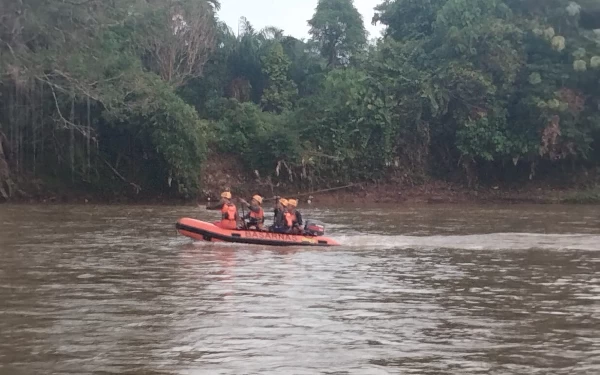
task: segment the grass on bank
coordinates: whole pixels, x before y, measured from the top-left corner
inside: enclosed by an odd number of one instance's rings
[[[585,190],[578,191],[572,192],[565,196],[562,203],[577,204],[600,204],[600,187],[596,185],[596,187]]]

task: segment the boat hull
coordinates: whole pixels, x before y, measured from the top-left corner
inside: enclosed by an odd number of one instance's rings
[[[230,230],[220,228],[213,224],[189,218],[182,218],[176,224],[176,230],[182,235],[198,241],[240,243],[257,245],[280,246],[319,246],[323,247],[332,246],[339,246],[339,243],[327,237],[319,237],[281,233],[265,232],[249,230]]]

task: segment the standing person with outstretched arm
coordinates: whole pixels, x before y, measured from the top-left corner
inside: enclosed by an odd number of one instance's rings
[[[222,220],[215,225],[223,229],[230,229],[234,230],[238,228],[238,223],[240,219],[237,211],[237,207],[231,202],[232,194],[229,192],[223,192],[221,195],[221,199],[218,203],[211,205],[210,204],[206,206],[206,210],[220,210],[222,214]]]

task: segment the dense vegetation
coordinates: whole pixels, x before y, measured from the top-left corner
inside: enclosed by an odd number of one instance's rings
[[[0,196],[6,197],[33,182],[98,192],[117,191],[188,196],[197,193],[203,164],[209,155],[234,155],[253,176],[313,186],[352,181],[420,183],[432,178],[474,183],[536,179],[558,171],[567,178],[580,168],[595,169],[600,159],[600,3],[559,0],[386,0],[377,6],[374,21],[386,25],[384,36],[368,42],[362,19],[350,0],[320,0],[313,18],[307,21],[311,37],[308,41],[296,39],[273,27],[258,31],[245,19],[238,36],[218,19],[219,2],[212,0],[0,0]]]

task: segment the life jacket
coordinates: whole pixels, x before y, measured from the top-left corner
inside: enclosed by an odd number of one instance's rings
[[[222,220],[232,221],[236,221],[236,217],[237,209],[235,205],[231,203],[227,203],[229,204],[224,204],[221,210],[222,216]]]
[[[254,220],[259,223],[263,223],[264,221],[264,211],[262,207],[259,207],[259,212],[257,213],[251,210],[249,216],[251,220]]]
[[[293,227],[294,223],[296,223],[298,222],[297,217],[295,212],[293,213],[286,211],[284,214],[285,223],[286,227],[291,228]]]

